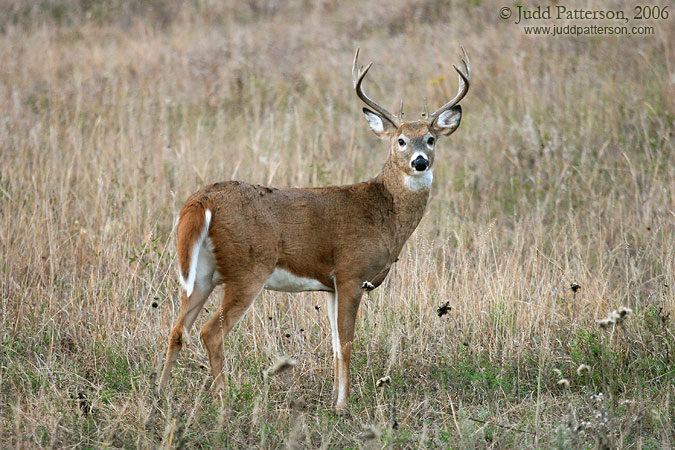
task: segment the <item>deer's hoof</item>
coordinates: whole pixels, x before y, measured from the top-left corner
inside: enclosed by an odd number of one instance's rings
[[[347,414],[348,410],[347,408],[346,401],[344,404],[336,405],[334,408],[335,414],[339,416],[343,416]]]
[[[225,387],[222,375],[219,375],[213,382],[211,386],[211,390],[215,393],[219,393],[224,391]]]

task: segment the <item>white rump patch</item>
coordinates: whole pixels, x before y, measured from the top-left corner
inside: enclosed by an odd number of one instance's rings
[[[417,191],[421,189],[427,189],[431,186],[433,179],[433,174],[432,170],[427,170],[429,171],[422,172],[418,175],[409,175],[403,174],[405,186],[409,189],[413,191]]]
[[[309,278],[295,276],[290,272],[284,269],[277,267],[265,283],[264,288],[270,290],[285,292],[321,291],[329,291],[332,290],[317,280]]]
[[[182,271],[179,270],[180,282],[188,297],[190,297],[194,289],[195,282],[197,279],[201,280],[207,277],[211,278],[215,269],[215,261],[212,250],[212,245],[210,241],[207,237],[211,219],[211,211],[206,209],[204,227],[199,237],[195,243],[192,251],[187,281],[183,277]],[[206,245],[202,245],[206,242]]]

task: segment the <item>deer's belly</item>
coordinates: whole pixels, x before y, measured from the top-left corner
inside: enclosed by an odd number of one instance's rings
[[[299,277],[286,270],[277,267],[265,283],[264,288],[270,290],[285,292],[321,291],[332,291],[332,289],[326,286],[317,280],[311,278]]]

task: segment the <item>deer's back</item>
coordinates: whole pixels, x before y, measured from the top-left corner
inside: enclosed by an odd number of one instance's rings
[[[372,265],[371,260],[389,256],[389,235],[392,231],[390,217],[393,212],[393,205],[388,196],[383,194],[383,185],[373,181],[352,185],[321,188],[302,188],[278,189],[234,181],[211,184],[190,197],[183,208],[197,202],[212,212],[209,234],[220,271],[225,279],[239,276],[238,271],[248,271],[254,266],[265,272],[280,267],[298,275],[316,279],[330,287],[329,275],[341,270],[359,270],[358,265]],[[227,255],[237,255],[237,261],[232,261]]]

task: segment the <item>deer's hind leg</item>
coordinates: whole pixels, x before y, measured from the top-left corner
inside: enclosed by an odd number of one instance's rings
[[[202,339],[207,350],[214,382],[214,388],[219,389],[224,387],[222,372],[224,360],[223,347],[224,339],[229,333],[244,317],[263,288],[268,276],[258,277],[247,276],[245,281],[231,282],[226,282],[222,305],[202,328]]]
[[[212,291],[214,286],[208,277],[196,280],[194,288],[190,296],[188,296],[186,291],[182,289],[182,301],[179,315],[170,334],[165,363],[158,388],[159,392],[163,390],[169,377],[171,370],[177,361],[178,355],[184,344],[187,343],[189,332],[197,317]]]

